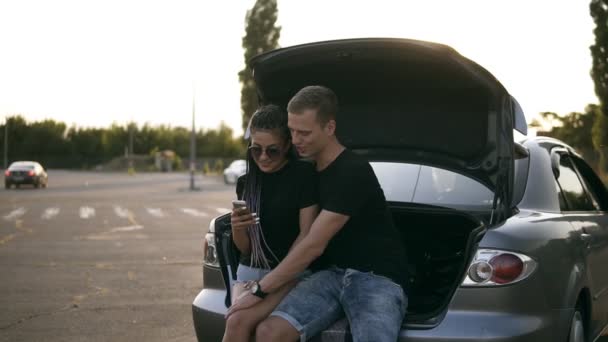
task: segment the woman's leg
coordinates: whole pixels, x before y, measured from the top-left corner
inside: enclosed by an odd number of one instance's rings
[[[250,308],[238,311],[233,314],[227,319],[223,342],[249,342],[257,325],[269,315],[285,296],[295,285],[297,281],[294,281],[287,284],[275,293],[270,294],[259,303]]]

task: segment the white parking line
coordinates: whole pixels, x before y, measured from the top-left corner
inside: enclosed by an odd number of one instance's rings
[[[219,207],[221,208],[216,208],[216,211],[220,214],[225,214],[232,211],[230,210],[232,209],[225,208]]]
[[[181,211],[187,214],[197,217],[207,217],[210,216],[206,213],[195,209],[189,208],[182,208]]]
[[[159,218],[166,216],[165,215],[162,210],[163,209],[157,208],[147,208],[146,206],[146,211],[147,209],[148,213],[156,217],[160,217]]]
[[[133,225],[131,226],[119,227],[111,229],[110,232],[120,232],[129,231],[140,230],[144,228],[143,226],[139,225]]]
[[[130,211],[119,206],[114,206],[114,211],[116,215],[122,218],[129,218],[131,215]]]
[[[43,219],[49,220],[59,214],[60,210],[60,208],[56,207],[46,208],[45,210],[41,217]]]
[[[12,211],[8,214],[4,216],[4,219],[8,221],[16,220],[17,219],[24,215],[27,210],[23,207],[21,207]]]
[[[79,212],[80,218],[84,219],[88,219],[95,216],[95,209],[91,207],[83,206],[85,207],[80,207]]]

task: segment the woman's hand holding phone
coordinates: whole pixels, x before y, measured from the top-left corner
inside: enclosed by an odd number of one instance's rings
[[[257,217],[256,213],[251,213],[247,207],[245,201],[237,200],[232,201],[233,209],[231,215],[231,224],[233,230],[242,230],[246,229],[250,226],[255,224],[260,221]]]

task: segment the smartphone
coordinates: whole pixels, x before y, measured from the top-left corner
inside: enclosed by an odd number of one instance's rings
[[[247,206],[246,201],[242,200],[233,200],[232,203],[234,209],[241,208],[246,208]]]

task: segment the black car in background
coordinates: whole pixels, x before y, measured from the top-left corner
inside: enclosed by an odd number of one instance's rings
[[[42,186],[42,187],[46,188],[48,183],[48,176],[45,170],[38,162],[30,161],[16,161],[18,162],[13,162],[5,172],[5,189],[9,189],[13,185],[18,188],[21,184],[30,184],[37,188]]]

